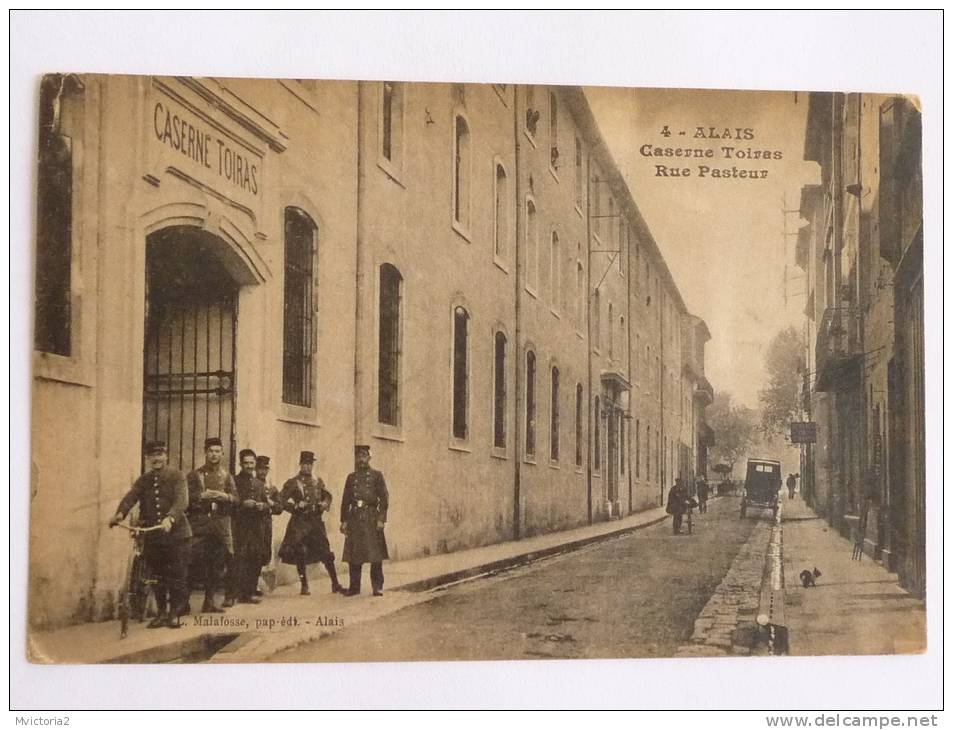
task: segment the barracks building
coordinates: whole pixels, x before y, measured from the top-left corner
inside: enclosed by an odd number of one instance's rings
[[[705,322],[688,312],[672,276],[604,142],[580,87],[162,77],[49,75],[40,88],[38,204],[31,492],[30,615],[34,625],[47,627],[111,617],[130,547],[128,534],[105,529],[120,497],[143,469],[142,444],[155,438],[168,442],[171,466],[187,471],[203,463],[203,439],[220,435],[233,468],[241,447],[269,455],[276,484],[293,475],[302,449],[317,453],[316,470],[338,501],[357,443],[371,443],[373,464],[386,475],[392,499],[387,536],[393,560],[449,552],[615,518],[659,505],[674,479],[704,473],[711,434],[703,415],[713,393],[704,373]],[[332,548],[340,555],[340,534],[330,529]],[[275,540],[284,535],[284,516],[276,518]]]

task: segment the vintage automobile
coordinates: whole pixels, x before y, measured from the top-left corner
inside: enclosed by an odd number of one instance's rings
[[[781,462],[774,460],[748,458],[746,476],[740,509],[740,517],[745,518],[749,507],[753,507],[772,510],[772,517],[776,518],[779,507],[779,494],[782,485],[781,470]]]

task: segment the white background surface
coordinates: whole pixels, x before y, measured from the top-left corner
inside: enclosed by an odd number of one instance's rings
[[[453,12],[412,14],[376,13],[261,13],[164,11],[151,13],[13,12],[10,18],[10,337],[11,707],[23,714],[104,707],[290,708],[295,707],[706,708],[822,711],[924,710],[940,707],[942,618],[941,533],[942,493],[941,312],[941,16],[937,13],[708,12],[568,13]],[[923,103],[925,231],[929,579],[927,655],[874,658],[800,658],[250,666],[94,667],[36,667],[24,661],[29,467],[30,311],[36,96],[40,74],[58,71],[197,75],[554,83],[571,84],[900,92],[919,94]],[[761,713],[744,718],[722,715],[681,719],[719,725],[765,727]],[[77,715],[73,727],[129,723],[118,713],[85,722]],[[676,722],[673,716],[636,719],[658,727]],[[192,722],[231,723],[231,718],[194,717]],[[156,716],[135,719],[137,725],[160,721]]]

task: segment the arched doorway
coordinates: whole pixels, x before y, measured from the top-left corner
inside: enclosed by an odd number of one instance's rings
[[[193,226],[171,226],[150,234],[146,241],[146,314],[144,344],[143,411],[143,442],[159,438],[168,444],[170,466],[187,472],[204,461],[204,438],[219,435],[228,453],[229,463],[234,471],[234,460],[236,312],[239,286],[228,272],[219,254],[226,244],[212,234]]]

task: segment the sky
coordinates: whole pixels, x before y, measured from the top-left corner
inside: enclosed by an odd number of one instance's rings
[[[805,298],[803,272],[793,266],[795,236],[784,236],[782,231],[795,232],[802,223],[797,211],[801,186],[819,180],[819,166],[802,160],[807,107],[807,93],[587,87],[586,93],[607,144],[668,265],[690,312],[704,318],[713,336],[706,349],[706,373],[716,391],[729,391],[735,401],[755,408],[766,378],[762,359],[771,338],[785,326],[802,327]],[[706,159],[644,156],[642,146],[713,149],[714,157]],[[767,170],[767,177],[755,179],[700,177],[699,165],[722,169]],[[724,158],[723,146],[748,151],[770,150],[770,160]],[[656,165],[690,169],[689,177],[659,177]],[[715,139],[709,135],[711,126],[720,137],[728,127],[732,137]],[[787,305],[784,296],[785,270],[787,274]],[[704,136],[696,136],[698,127],[704,128]]]

